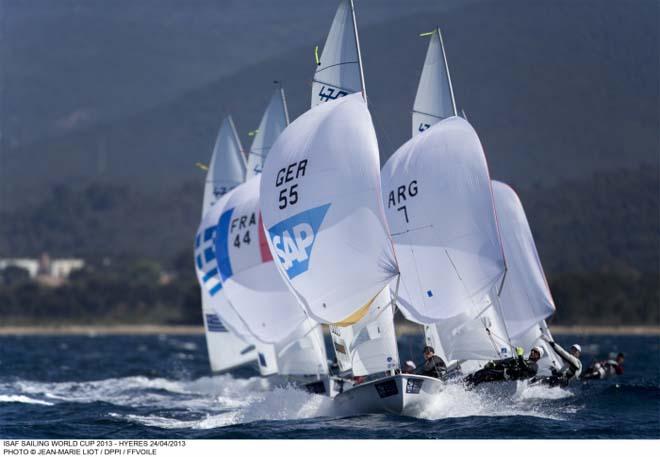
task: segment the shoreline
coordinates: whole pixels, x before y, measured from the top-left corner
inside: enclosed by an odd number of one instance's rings
[[[60,325],[54,326],[18,325],[0,326],[0,336],[16,336],[39,335],[47,336],[68,335],[98,336],[113,335],[204,335],[204,330],[203,326],[189,325],[139,325],[117,324],[115,325]],[[563,325],[550,325],[550,331],[556,335],[627,335],[660,336],[660,326],[623,325],[619,326],[612,325],[596,326],[577,325],[573,326]],[[397,335],[421,333],[421,327],[413,324],[407,325],[397,325]]]

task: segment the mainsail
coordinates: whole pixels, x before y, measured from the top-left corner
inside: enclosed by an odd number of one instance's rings
[[[205,183],[202,210],[202,217],[215,201],[231,189],[244,182],[246,174],[246,165],[245,158],[243,154],[242,147],[231,116],[227,116],[223,121],[217,137],[207,174]]]
[[[362,95],[354,94],[318,106],[299,117],[283,132],[271,150],[262,174],[260,197],[264,224],[267,229],[268,241],[278,267],[310,315],[318,322],[343,325],[355,323],[363,317],[376,297],[397,275],[398,271],[380,197],[380,172],[378,146],[370,114]]]
[[[337,10],[329,32],[320,58],[317,62],[317,68],[313,79],[311,105],[313,107],[323,102],[331,101],[350,94],[364,90],[364,80],[362,72],[358,33],[356,25],[354,8],[352,0],[342,0]]]
[[[222,123],[215,145],[205,181],[202,211],[202,216],[227,191],[243,182],[245,177],[245,162],[240,141],[231,116],[227,116]],[[254,345],[235,335],[227,327],[213,305],[214,299],[202,285],[201,290],[202,310],[209,358],[212,371],[216,372],[225,371],[256,360],[257,352]]]
[[[279,135],[286,127],[289,123],[289,118],[285,95],[283,88],[278,87],[271,98],[262,118],[250,149],[247,161],[247,178],[260,174],[265,160],[270,149]]]
[[[413,108],[412,121],[412,135],[414,136],[424,131],[439,121],[457,114],[452,85],[440,28],[436,28],[432,33],[423,35],[430,35],[430,40]]]
[[[371,306],[367,315],[356,324],[343,327],[335,326],[330,327],[333,344],[340,371],[345,372],[352,370],[353,376],[361,376],[393,370],[399,366],[399,358],[393,317],[393,297],[389,287],[382,290]]]
[[[498,294],[506,269],[494,211],[488,170],[482,147],[477,134],[468,122],[458,117],[451,117],[432,126],[425,134],[413,137],[392,155],[382,170],[383,198],[401,273],[401,283],[398,300],[400,308],[407,319],[421,324],[436,325],[446,355],[452,359],[486,359],[508,354],[509,342],[499,310]]]
[[[501,236],[508,267],[507,278],[501,293],[502,311],[506,326],[513,343],[521,346],[528,350],[535,345],[545,346],[545,342],[541,339],[541,335],[550,336],[544,320],[554,314],[555,306],[538,254],[532,233],[521,202],[513,189],[502,182],[492,181],[493,193]],[[546,353],[550,358],[554,357],[554,352],[546,347]]]

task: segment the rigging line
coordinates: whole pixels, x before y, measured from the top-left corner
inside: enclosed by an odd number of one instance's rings
[[[391,233],[391,237],[403,235],[408,233],[420,230],[429,228],[433,228],[435,226],[432,224],[431,224],[423,226],[417,227],[403,231],[394,233]]]
[[[342,65],[351,64],[359,64],[359,61],[344,61],[346,62],[341,62],[317,69],[316,73],[318,73],[324,70],[334,67]]]

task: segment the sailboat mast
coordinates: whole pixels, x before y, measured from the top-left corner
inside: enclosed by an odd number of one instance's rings
[[[436,28],[440,42],[441,49],[442,51],[442,55],[444,60],[447,77],[453,110],[454,117],[458,115],[456,106],[454,93],[448,64],[442,34],[438,25]]]
[[[367,101],[366,87],[365,82],[363,68],[359,38],[355,12],[353,0],[350,0],[351,13],[353,22],[353,27],[355,39],[357,50],[358,61],[360,73],[360,78],[362,89],[363,97],[366,103]]]
[[[279,86],[281,99],[284,110],[285,118],[287,127],[290,123],[290,122],[287,103],[285,94],[282,83],[281,81],[276,81]]]

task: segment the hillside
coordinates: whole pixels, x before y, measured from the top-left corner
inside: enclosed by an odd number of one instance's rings
[[[652,2],[559,1],[548,5],[525,1],[497,2],[481,1],[431,14],[424,12],[362,27],[361,36],[370,104],[384,160],[410,135],[410,109],[427,43],[418,34],[440,24],[443,29],[459,108],[464,108],[479,133],[487,153],[493,176],[519,187],[556,184],[566,178],[589,177],[595,172],[647,164],[657,169],[659,145],[658,80],[658,7]],[[320,35],[306,38],[307,45],[291,49],[175,96],[151,108],[15,148],[4,143],[0,208],[42,199],[55,184],[105,179],[146,192],[174,190],[188,180],[197,178],[196,161],[207,161],[221,117],[231,111],[248,147],[247,131],[254,129],[272,90],[272,79],[284,80],[293,118],[307,108],[313,64],[311,48]]]

